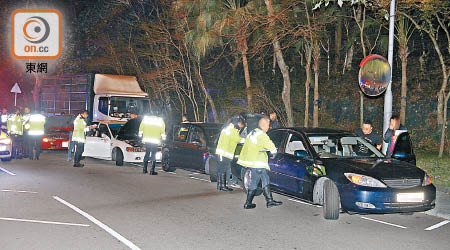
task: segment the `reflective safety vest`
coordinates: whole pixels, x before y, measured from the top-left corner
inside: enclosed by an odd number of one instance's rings
[[[24,130],[28,130],[30,129],[29,120],[31,116],[31,114],[24,114],[22,118],[22,122],[23,124]]]
[[[23,133],[23,129],[22,116],[19,114],[13,114],[9,116],[7,122],[7,126],[8,132],[12,135],[22,135]]]
[[[163,119],[159,117],[155,116],[145,116],[142,121],[139,128],[139,136],[142,136],[142,142],[144,143],[148,143],[152,144],[161,145],[161,139],[164,140],[166,136],[165,131],[165,124]]]
[[[29,116],[29,119],[25,127],[28,125],[29,131],[28,129],[28,134],[31,135],[44,135],[44,131],[45,121],[46,120],[45,116],[44,116],[40,114],[34,114]]]
[[[1,117],[1,123],[2,125],[7,123],[8,118],[8,114],[4,113],[6,114],[2,114]]]
[[[85,119],[80,115],[78,115],[74,121],[74,127],[72,137],[72,141],[83,143],[85,142],[85,132],[89,131],[89,129],[87,126]]]
[[[274,144],[266,133],[260,129],[256,128],[250,132],[246,139],[242,149],[239,156],[237,163],[245,167],[254,168],[264,168],[270,170],[268,163],[268,157],[265,151],[269,151],[274,154],[278,151],[277,150]]]
[[[220,156],[225,157],[229,159],[233,159],[235,150],[238,143],[243,141],[244,143],[245,139],[240,137],[239,134],[239,130],[235,128],[233,124],[231,123],[223,129],[221,131],[216,150],[216,154]]]

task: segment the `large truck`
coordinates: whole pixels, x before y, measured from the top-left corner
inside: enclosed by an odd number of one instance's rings
[[[89,110],[89,121],[106,121],[110,120],[117,121],[127,121],[130,117],[131,113],[143,114],[150,111],[150,100],[147,95],[140,87],[136,77],[130,76],[103,74],[70,74],[59,76],[48,76],[43,79],[40,88],[40,110],[45,112],[47,116],[66,114],[76,115],[83,110]]]

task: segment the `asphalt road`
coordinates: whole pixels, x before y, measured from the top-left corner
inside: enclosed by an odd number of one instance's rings
[[[216,191],[215,184],[208,181],[208,176],[178,169],[175,173],[159,172],[158,176],[143,175],[140,168],[132,165],[117,167],[111,162],[87,158],[85,168],[73,168],[65,159],[65,152],[43,152],[40,161],[20,160],[0,164],[0,249],[8,250],[21,249],[84,249],[275,249],[420,249],[450,249],[450,224],[443,219],[421,213],[410,215],[355,215],[341,214],[338,221],[323,220],[321,208],[275,194],[274,198],[285,203],[280,207],[266,209],[263,196],[255,197],[257,208],[252,210],[243,210],[245,195],[240,189],[230,193]]]

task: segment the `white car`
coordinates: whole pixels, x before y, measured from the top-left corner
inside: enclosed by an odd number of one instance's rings
[[[145,147],[138,136],[138,132],[140,121],[132,119],[128,123],[113,121],[97,123],[97,128],[87,133],[83,156],[115,161],[117,166],[121,166],[125,162],[138,163],[142,163],[145,155]],[[158,163],[161,159],[161,152],[159,149],[155,156]]]
[[[11,160],[12,152],[12,142],[9,136],[6,131],[4,129],[2,134],[7,135],[6,137],[0,137],[0,157],[1,161],[9,161]]]

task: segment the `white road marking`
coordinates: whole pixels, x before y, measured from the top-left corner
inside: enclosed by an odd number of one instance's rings
[[[198,178],[191,176],[189,178],[202,181],[209,182],[210,182],[210,180],[202,179],[203,178]]]
[[[1,167],[0,166],[0,170],[4,172],[13,176],[17,175],[16,174],[9,171]]]
[[[172,174],[176,175],[176,173],[174,172],[167,172],[165,173]]]
[[[201,173],[194,172],[190,172],[191,175],[197,175]]]
[[[0,220],[12,221],[27,222],[35,223],[48,224],[62,225],[75,226],[85,227],[89,227],[91,225],[83,224],[72,223],[58,222],[48,221],[34,220],[22,219],[12,218],[0,217]]]
[[[0,189],[0,192],[11,192],[22,193],[26,193],[37,194],[38,192],[31,191],[17,190],[2,189],[1,191]]]
[[[367,220],[377,222],[383,224],[392,226],[404,229],[408,228],[407,227],[400,225],[390,223],[374,219],[362,216],[361,217],[361,218]]]
[[[318,207],[322,207],[321,206],[312,204],[310,203],[305,202],[297,200],[290,198],[287,200],[299,203],[306,205]]]
[[[62,199],[57,196],[53,196],[54,199],[67,206],[73,210],[86,218],[101,228],[120,241],[131,249],[134,250],[141,250],[140,248],[130,241],[109,227],[98,220],[92,216],[85,212],[68,202]]]
[[[450,223],[450,220],[446,220],[444,221],[443,221],[439,223],[429,227],[423,230],[427,231],[430,231],[434,229],[438,228],[447,224]]]

